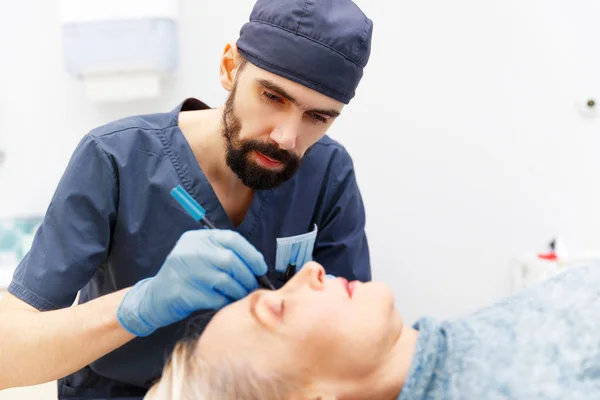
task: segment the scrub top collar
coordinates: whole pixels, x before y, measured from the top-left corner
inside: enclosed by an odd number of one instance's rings
[[[199,164],[190,146],[178,124],[180,112],[210,109],[206,104],[196,98],[188,98],[171,112],[171,125],[174,129],[169,137],[162,138],[168,155],[173,163],[183,186],[194,199],[205,208],[207,217],[219,228],[234,230],[247,237],[251,236],[255,230],[274,189],[255,191],[252,202],[242,223],[236,228],[231,221],[219,200],[208,179]]]

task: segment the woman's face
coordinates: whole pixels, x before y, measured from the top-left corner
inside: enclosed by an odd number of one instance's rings
[[[207,360],[223,357],[241,357],[254,367],[262,371],[301,377],[310,386],[316,390],[336,391],[339,386],[358,382],[375,373],[385,357],[389,355],[402,332],[402,322],[394,307],[393,297],[388,287],[379,283],[348,282],[343,278],[327,279],[323,267],[316,263],[312,262],[307,264],[282,288],[276,291],[258,290],[247,297],[221,310],[211,321],[199,340],[198,349]]]

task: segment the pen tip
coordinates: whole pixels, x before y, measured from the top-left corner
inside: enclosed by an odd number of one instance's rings
[[[259,282],[264,288],[272,290],[277,290],[267,277],[267,276],[262,275],[264,276],[257,277]]]

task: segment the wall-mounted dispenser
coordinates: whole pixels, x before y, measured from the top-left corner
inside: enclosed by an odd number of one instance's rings
[[[89,99],[99,102],[124,101],[158,97],[160,91],[162,77],[176,70],[178,55],[178,0],[61,0],[63,50],[66,68],[69,73],[82,81]]]

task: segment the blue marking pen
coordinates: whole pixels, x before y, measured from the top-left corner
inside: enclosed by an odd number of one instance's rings
[[[171,194],[190,216],[195,220],[202,223],[210,229],[217,229],[215,225],[211,221],[206,218],[206,210],[199,204],[193,198],[181,185],[179,185],[173,189],[172,188]],[[266,275],[256,277],[258,281],[263,288],[268,289],[275,290],[274,286]]]

